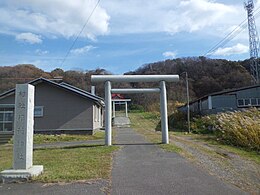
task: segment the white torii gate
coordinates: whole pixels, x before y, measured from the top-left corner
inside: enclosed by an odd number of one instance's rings
[[[116,106],[117,104],[121,105],[124,104],[125,106],[125,117],[128,117],[128,103],[126,102],[131,102],[131,99],[112,99],[112,104],[113,116],[111,117],[115,118],[116,116]]]
[[[105,115],[105,144],[109,146],[112,145],[112,120],[111,122],[112,116],[111,112],[112,110],[112,105],[111,94],[114,93],[126,94],[133,93],[160,93],[160,103],[161,121],[162,139],[162,143],[167,144],[169,143],[168,128],[167,104],[166,86],[164,82],[175,82],[179,81],[179,75],[91,75],[91,82],[105,82],[105,106],[106,110]],[[127,89],[111,89],[111,82],[160,82],[160,88],[141,88],[137,89],[133,88]]]

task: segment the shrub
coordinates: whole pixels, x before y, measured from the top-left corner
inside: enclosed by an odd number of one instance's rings
[[[223,113],[218,115],[218,124],[217,128],[218,128],[217,134],[216,134],[218,138],[225,142],[229,144],[235,145],[248,148],[249,149],[257,150],[260,151],[260,111],[256,109],[249,109],[251,110],[246,110],[242,112]]]
[[[194,134],[195,133],[203,134],[214,133],[216,130],[217,125],[218,127],[217,115],[208,115],[210,116],[199,117],[193,118],[193,121],[191,123],[191,128]]]
[[[229,144],[242,147],[248,148],[248,149],[260,151],[260,110],[255,108],[246,110],[216,114],[216,115],[205,116],[200,118],[195,119],[191,126],[194,132],[211,132],[215,134],[219,141]]]
[[[171,130],[175,129],[173,130],[183,131],[187,131],[188,127],[187,118],[187,113],[181,112],[183,111],[175,110],[168,118],[168,122],[170,130]],[[191,112],[190,113],[190,117],[191,119],[195,117],[195,113]]]
[[[187,130],[187,117],[186,113],[180,112],[181,111],[176,111],[171,115],[169,116],[168,121],[170,129],[174,129],[183,130],[183,132],[186,128]]]
[[[134,104],[130,104],[129,107],[129,112],[134,112],[132,113],[139,112],[144,112],[144,107],[141,105]]]

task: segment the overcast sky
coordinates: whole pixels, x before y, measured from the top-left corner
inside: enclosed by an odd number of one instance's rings
[[[118,74],[135,69],[142,65],[147,63],[182,57],[202,56],[246,18],[246,12],[242,0],[101,0],[63,65],[62,61],[98,1],[95,0],[0,0],[0,66],[13,65],[25,63],[33,64],[46,71],[50,71],[56,68],[80,70],[89,70],[97,68],[103,68]],[[221,58],[233,60],[242,60],[249,58],[248,43],[248,32],[246,26],[233,40],[211,53],[210,58]],[[255,10],[259,7],[260,3],[255,0]],[[256,25],[260,24],[260,17],[256,17]]]

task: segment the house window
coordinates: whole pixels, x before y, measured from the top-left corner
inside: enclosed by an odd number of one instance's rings
[[[245,107],[256,106],[260,106],[260,98],[246,98],[244,99],[238,99],[237,102],[237,106],[240,107]]]
[[[250,106],[251,105],[250,100],[251,99],[245,99],[245,106]]]
[[[2,108],[0,111],[0,132],[3,131],[12,131],[13,129],[14,113],[13,109],[9,108]]]
[[[43,106],[35,106],[34,109],[34,117],[43,117]]]
[[[257,99],[256,98],[252,98],[251,101],[251,105],[253,106],[257,105]]]
[[[238,107],[243,106],[244,106],[244,99],[240,99],[236,102],[238,102]]]

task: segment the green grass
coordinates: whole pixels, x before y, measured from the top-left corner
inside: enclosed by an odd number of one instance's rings
[[[41,149],[33,151],[33,160],[34,165],[44,165],[44,173],[37,177],[33,178],[33,180],[41,182],[67,182],[79,180],[100,179],[108,179],[110,175],[111,171],[112,161],[112,153],[119,148],[115,146],[110,147],[95,145],[86,145],[84,146],[67,148],[53,149]],[[12,166],[12,145],[6,145],[4,146],[0,146],[0,171],[8,169]]]
[[[143,118],[149,120],[151,120],[157,123],[158,122],[160,121],[160,113],[156,112],[142,112],[144,113],[139,113],[142,117]]]
[[[12,160],[13,156],[12,158],[13,150],[11,149],[13,149],[12,145],[8,144],[9,145],[0,145],[0,171],[3,171],[5,169],[10,169],[8,168],[12,167]]]
[[[171,143],[169,144],[161,144],[160,147],[165,150],[169,152],[183,153],[184,151],[179,147],[178,147],[175,145]]]
[[[160,117],[158,113],[152,113],[142,112],[140,113],[129,113],[129,115],[131,122],[131,127],[137,131],[138,132],[142,134],[152,142],[158,144],[158,146],[167,151],[171,152],[175,152],[179,153],[183,152],[183,150],[172,143],[168,144],[161,144],[161,132],[154,131],[157,125],[160,120]]]
[[[34,164],[40,164],[44,166],[44,174],[34,179],[43,182],[57,182],[64,181],[66,182],[78,180],[100,179],[108,179],[110,175],[112,163],[112,152],[118,148],[114,146],[110,147],[104,146],[82,146],[84,147],[72,148],[58,149],[36,150],[34,153]]]
[[[93,134],[95,135],[71,135],[67,134],[55,135],[35,134],[34,135],[34,144],[52,143],[55,142],[63,142],[78,141],[91,140],[104,139],[105,135],[105,132],[103,131],[97,131]],[[8,143],[12,143],[12,139],[11,141]]]
[[[138,130],[144,130],[151,129],[155,130],[155,128],[160,120],[160,118],[156,117],[159,115],[156,113],[140,112],[142,113],[129,113],[129,115],[131,122],[131,127]]]

